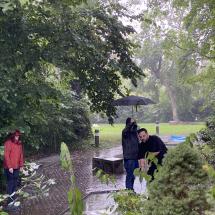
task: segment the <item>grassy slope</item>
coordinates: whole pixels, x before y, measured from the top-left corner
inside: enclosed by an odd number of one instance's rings
[[[171,125],[168,123],[161,123],[160,126],[160,135],[186,135],[186,136],[192,133],[195,133],[202,129],[205,126],[204,123],[189,124],[181,125]],[[98,128],[100,131],[100,138],[101,142],[120,142],[121,140],[121,134],[123,127],[124,129],[124,124],[116,124],[112,126],[108,124],[98,124]],[[146,123],[148,124],[139,124],[140,127],[146,127],[150,134],[155,134],[155,124],[151,123]]]

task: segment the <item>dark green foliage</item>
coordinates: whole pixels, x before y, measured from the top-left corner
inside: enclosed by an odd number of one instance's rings
[[[212,117],[208,119],[206,123],[206,128],[202,130],[198,133],[198,139],[209,145],[210,147],[215,149],[215,134],[214,136],[215,132],[215,117]]]
[[[115,185],[116,181],[115,177],[113,175],[107,174],[101,169],[97,169],[99,170],[95,169],[97,170],[96,172],[96,176],[100,181],[102,183],[107,185],[111,184],[111,183]]]
[[[19,128],[25,132],[24,141],[29,149],[51,148],[55,150],[59,149],[58,143],[62,141],[72,144],[88,137],[91,133],[86,106],[90,106],[92,111],[104,111],[109,117],[114,115],[114,109],[110,105],[121,84],[121,77],[128,78],[136,85],[136,80],[143,72],[134,64],[131,58],[133,44],[125,37],[134,31],[131,27],[122,25],[118,20],[117,15],[111,15],[114,9],[110,6],[97,3],[91,5],[81,4],[87,1],[81,0],[46,1],[12,0],[6,0],[0,3],[0,86],[0,140],[3,141],[7,133],[15,128]],[[89,102],[80,101],[71,96],[70,84],[75,79],[81,87],[82,97],[87,94]]]
[[[70,208],[70,214],[73,215],[79,215],[83,214],[84,207],[82,199],[82,195],[79,189],[77,188],[71,189],[73,188],[71,188],[68,193],[68,200]]]
[[[150,215],[202,215],[209,206],[206,200],[206,192],[208,176],[202,167],[203,165],[200,154],[186,144],[181,144],[169,152],[164,160],[163,167],[161,167],[159,172],[157,173],[154,181],[148,185],[149,193],[149,200],[144,203],[144,209],[143,214]]]
[[[61,167],[62,169],[70,174],[70,181],[71,183],[70,188],[68,192],[68,201],[70,209],[70,214],[73,215],[82,215],[83,213],[84,207],[83,203],[82,194],[78,188],[76,186],[75,181],[75,177],[72,162],[69,150],[66,144],[62,142],[61,145],[61,150],[60,157]]]
[[[196,144],[195,145],[209,164],[215,165],[215,118],[214,116],[210,118],[209,118],[206,123],[206,128],[199,131],[195,136],[194,134],[188,138],[188,142],[192,145]]]
[[[118,211],[123,215],[142,215],[142,211],[144,211],[144,201],[146,201],[146,197],[143,195],[135,194],[133,191],[123,190],[122,191],[116,192],[112,194],[114,199],[114,200],[118,205],[117,211]]]
[[[0,193],[4,193],[3,192],[5,189],[5,179],[4,174],[3,163],[3,159],[4,149],[1,145],[0,148]]]

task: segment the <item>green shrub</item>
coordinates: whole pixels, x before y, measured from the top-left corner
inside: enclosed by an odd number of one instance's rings
[[[25,133],[20,137],[24,144],[25,154],[29,154],[34,153],[39,151],[47,153],[56,152],[60,151],[60,142],[65,141],[68,145],[69,148],[73,147],[80,146],[84,140],[88,140],[91,135],[91,125],[89,119],[85,101],[74,99],[69,93],[61,97],[61,102],[56,107],[56,104],[44,102],[43,106],[41,108],[41,116],[36,115],[32,116],[29,115],[31,123],[26,122],[28,121],[18,123],[14,122],[14,127],[4,125],[0,130],[0,139],[1,143],[3,143],[7,134],[17,128]]]
[[[181,144],[174,149],[169,151],[159,172],[157,173],[153,182],[149,184],[148,188],[149,196],[149,200],[145,201],[144,206],[143,215],[200,215],[204,214],[204,211],[210,207],[206,200],[207,184],[208,177],[206,173],[202,168],[203,164],[201,157],[197,151],[190,147],[186,144]]]
[[[207,128],[203,129],[196,134],[194,134],[190,135],[187,139],[187,143],[190,143],[190,145],[195,146],[200,152],[209,164],[213,164],[211,165],[215,166],[215,117],[212,117],[208,119],[206,123],[206,127]]]
[[[3,193],[5,189],[5,184],[6,186],[5,182],[4,171],[3,166],[3,162],[4,148],[3,146],[0,146],[0,193]]]
[[[75,176],[73,168],[73,166],[70,153],[68,148],[66,144],[62,142],[61,145],[60,161],[62,169],[70,174],[70,188],[68,192],[68,201],[70,209],[70,214],[73,215],[82,215],[83,213],[84,208],[82,194],[79,189],[79,188],[76,187],[75,180]]]
[[[144,210],[144,204],[143,204],[146,199],[146,198],[144,195],[136,194],[132,191],[124,190],[121,191],[113,193],[113,197],[115,202],[118,204],[117,211],[121,213],[119,214],[126,215],[142,215],[142,211]]]

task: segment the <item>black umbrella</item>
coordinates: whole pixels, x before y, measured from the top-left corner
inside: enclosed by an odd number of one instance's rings
[[[132,106],[132,117],[133,115],[133,106],[136,106],[136,110],[137,110],[137,106],[140,105],[144,105],[155,104],[155,102],[148,98],[143,97],[139,96],[135,96],[131,95],[132,96],[128,96],[115,100],[114,100],[112,104],[115,106]]]
[[[142,105],[155,104],[155,102],[148,98],[137,96],[135,96],[131,95],[133,96],[128,96],[115,100],[114,100],[112,104],[115,106],[135,106]]]

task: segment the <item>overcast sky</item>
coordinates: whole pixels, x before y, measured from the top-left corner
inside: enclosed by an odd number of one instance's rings
[[[129,12],[130,15],[137,15],[141,13],[145,8],[146,10],[146,8],[145,4],[146,5],[144,0],[120,0],[119,3],[126,7]],[[129,19],[122,19],[122,21],[124,24],[133,26],[138,33],[140,30],[140,23],[136,21],[133,20],[131,23]]]

